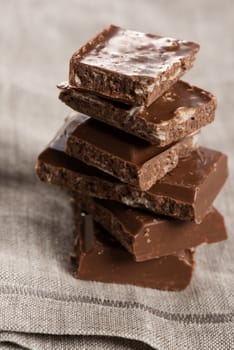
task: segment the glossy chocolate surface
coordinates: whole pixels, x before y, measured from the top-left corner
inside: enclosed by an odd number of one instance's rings
[[[174,84],[171,88],[156,100],[149,106],[140,106],[136,107],[121,103],[117,101],[112,101],[86,91],[81,91],[65,82],[58,85],[58,87],[61,91],[59,97],[64,102],[73,108],[74,104],[69,103],[69,97],[72,98],[74,103],[77,101],[76,110],[79,112],[88,114],[87,109],[90,109],[90,116],[98,119],[97,107],[102,114],[102,110],[106,110],[106,122],[111,119],[108,114],[108,110],[109,108],[109,113],[118,112],[120,118],[122,116],[126,119],[131,116],[144,119],[148,122],[153,123],[159,126],[164,122],[167,122],[174,119],[180,124],[181,124],[192,117],[199,108],[201,113],[203,111],[200,109],[212,101],[212,110],[214,110],[217,104],[215,96],[204,90],[180,80]],[[79,105],[86,103],[87,106],[86,113],[79,109]],[[91,112],[94,104],[96,106],[95,114]]]
[[[149,143],[163,147],[183,138],[183,137],[196,131],[210,123],[214,120],[217,103],[215,96],[208,92],[182,81],[178,81],[171,88],[148,107],[144,106],[131,106],[104,98],[90,92],[80,91],[77,88],[70,86],[66,81],[57,86],[60,90],[59,99],[76,111],[94,118],[114,127],[136,136],[149,142]]]
[[[141,33],[111,25],[98,34],[74,53],[70,61],[69,83],[84,91],[90,91],[102,96],[105,96],[111,99],[128,103],[132,105],[149,105],[173,85],[187,70],[191,68],[195,58],[195,56],[199,49],[199,45],[195,43],[156,35]]]
[[[78,114],[77,115],[77,119],[73,121],[73,125],[76,126],[73,131],[70,135],[75,138],[83,140],[87,142],[96,148],[122,159],[133,163],[137,165],[141,165],[142,164],[153,157],[156,156],[171,147],[172,145],[164,147],[159,147],[151,144],[145,141],[110,126],[106,124],[91,118]],[[68,145],[69,143],[69,137],[68,139]]]
[[[214,96],[208,92],[199,88],[182,81],[178,81],[166,92],[149,106],[145,110],[142,114],[148,121],[158,123],[164,122],[176,117],[178,123],[182,123],[182,122],[191,118],[197,108],[199,108],[214,99],[214,105],[216,104],[216,100]]]
[[[77,126],[77,118],[76,117],[72,118],[69,118],[60,129],[52,141],[51,141],[46,149],[39,154],[38,159],[39,161],[47,164],[51,164],[52,166],[60,168],[69,169],[72,171],[81,173],[88,176],[92,175],[96,177],[105,178],[109,180],[119,182],[115,178],[110,175],[105,173],[98,169],[87,165],[81,161],[70,156],[65,153],[66,145],[68,138]]]
[[[178,166],[174,169],[151,188],[148,192],[166,195],[167,194],[175,197],[179,200],[189,202],[191,203],[194,202],[199,194],[199,189],[206,181],[209,177],[211,173],[215,173],[218,169],[217,170],[217,165],[222,157],[223,161],[224,159],[223,165],[225,165],[227,158],[221,152],[202,147],[200,147],[192,153],[191,156],[180,160]],[[228,168],[224,167],[219,169],[222,171],[220,172],[226,174]]]
[[[193,50],[199,50],[199,45],[191,42],[155,35],[143,33],[125,29],[112,25],[109,30],[102,33],[101,40],[93,47],[88,50],[82,55],[81,51],[79,61],[90,66],[100,67],[106,70],[113,71],[126,75],[137,76],[144,76],[153,77],[164,72],[175,62],[180,62],[181,57],[188,55]]]
[[[68,138],[66,149],[67,154],[101,170],[115,177],[120,181],[139,187],[142,190],[147,190],[161,178],[177,166],[179,159],[188,156],[197,146],[197,134],[191,134],[179,141],[166,147],[160,147],[150,144],[145,141],[130,135],[96,120],[77,114],[77,126]]]

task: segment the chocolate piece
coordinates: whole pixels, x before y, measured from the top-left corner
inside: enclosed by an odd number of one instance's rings
[[[96,222],[100,224],[122,244],[134,257],[134,261],[145,261],[159,257],[173,254],[181,250],[194,248],[201,244],[218,242],[227,239],[227,234],[222,215],[216,209],[212,208],[200,225],[190,222],[184,222],[166,217],[155,216],[142,210],[133,209],[122,204],[113,201],[107,200],[96,199],[88,197],[83,194],[77,194],[75,198],[77,206],[91,214]]]
[[[181,160],[175,169],[147,191],[141,191],[136,187],[126,184],[120,182],[115,178],[99,170],[69,156],[64,153],[66,141],[69,135],[69,131],[66,125],[58,132],[55,138],[43,152],[39,155],[36,168],[38,176],[41,180],[68,188],[69,190],[89,194],[90,196],[118,201],[130,206],[147,209],[155,213],[169,216],[177,218],[181,220],[192,220],[199,224],[209,211],[215,198],[223,185],[227,177],[227,156],[220,152],[201,147],[195,151],[186,159]]]
[[[193,252],[188,250],[179,252],[175,254],[152,260],[143,262],[134,262],[130,254],[113,238],[103,229],[96,226],[92,228],[92,217],[88,215],[80,218],[84,221],[83,228],[78,232],[79,238],[79,243],[77,247],[78,267],[76,276],[78,279],[105,282],[109,283],[130,284],[145,287],[171,291],[177,291],[185,289],[189,285],[192,275],[194,264],[194,256]]]
[[[179,158],[187,156],[196,146],[196,137],[191,135],[176,143],[167,147],[162,148],[155,145],[151,145],[145,141],[128,134],[88,117],[79,115],[72,121],[73,125],[77,124],[73,131],[69,136],[67,142],[66,153],[73,157],[81,160],[87,164],[94,166],[108,173],[122,181],[136,186],[143,190],[147,190],[157,181],[174,168],[178,163]]]
[[[89,90],[108,97],[112,99],[116,99],[130,104],[137,105],[145,104],[149,105],[158,97],[172,86],[187,70],[191,68],[196,54],[199,49],[199,45],[195,43],[149,34],[145,34],[111,25],[86,44],[73,54],[70,63],[69,83],[79,88]]]
[[[84,92],[63,83],[58,86],[61,90],[59,97],[62,101],[75,110],[113,126],[144,139],[153,144],[156,144],[161,147],[165,146],[174,142],[210,123],[214,120],[216,105],[216,98],[210,93],[182,81],[178,81],[171,88],[148,107],[144,106],[134,107],[118,102],[105,99],[89,92]]]

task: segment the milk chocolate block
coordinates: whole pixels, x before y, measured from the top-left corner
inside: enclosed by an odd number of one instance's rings
[[[77,114],[77,117],[72,121],[72,125],[76,125],[67,140],[66,154],[79,159],[89,165],[96,167],[126,183],[134,185],[138,187],[142,190],[147,190],[157,181],[178,165],[179,158],[187,156],[196,146],[196,135],[191,135],[174,144],[162,148],[125,133],[108,125],[85,116]]]
[[[93,226],[91,215],[81,216],[83,224],[79,226],[77,252],[78,267],[76,276],[78,279],[111,283],[127,284],[164,290],[171,291],[179,291],[184,289],[190,284],[194,266],[194,253],[189,250],[182,251],[172,255],[156,259],[143,262],[135,262],[127,251],[107,232],[103,229],[97,226]]]
[[[202,127],[210,123],[214,120],[216,105],[216,100],[215,96],[206,91],[182,81],[178,81],[166,92],[148,107],[144,106],[131,106],[118,102],[109,100],[89,92],[83,92],[65,83],[58,85],[61,90],[59,98],[70,107],[79,112],[84,113],[94,118],[139,137],[153,144],[163,147],[172,143],[198,130]]]
[[[69,83],[79,88],[91,91],[109,98],[119,100],[126,103],[134,105],[149,105],[158,97],[172,86],[187,70],[191,68],[196,54],[199,49],[199,45],[192,42],[165,37],[128,30],[112,25],[100,33],[77,51],[73,55],[70,61]]]
[[[220,152],[205,148],[200,147],[187,158],[180,161],[176,168],[153,186],[148,191],[142,191],[138,188],[134,186],[122,183],[115,178],[101,171],[65,154],[65,147],[67,138],[72,131],[71,122],[67,123],[62,128],[46,149],[39,155],[36,167],[37,174],[41,181],[43,181],[62,186],[70,190],[88,194],[95,197],[117,201],[133,207],[147,209],[157,214],[161,214],[184,220],[194,221],[199,224],[209,211],[213,202],[223,185],[228,175],[227,162],[227,156]]]
[[[96,222],[100,224],[126,248],[133,256],[135,261],[144,261],[163,256],[170,255],[182,250],[194,248],[202,244],[218,242],[227,239],[227,234],[223,217],[217,210],[212,208],[200,225],[190,222],[185,222],[153,214],[148,213],[142,210],[133,209],[122,204],[108,200],[95,199],[82,194],[74,197],[77,206],[91,214]]]

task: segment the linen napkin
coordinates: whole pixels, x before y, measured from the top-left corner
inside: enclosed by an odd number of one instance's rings
[[[74,270],[69,257],[72,247],[73,216],[68,196],[61,189],[38,182],[34,172],[34,167],[38,153],[45,147],[62,123],[68,109],[57,101],[57,93],[54,85],[66,74],[60,69],[61,61],[55,62],[58,56],[66,54],[66,65],[69,56],[79,45],[75,38],[88,24],[81,17],[90,15],[94,22],[93,2],[71,1],[69,15],[66,0],[59,0],[54,16],[54,5],[46,1],[31,1],[23,0],[19,2],[10,1],[1,3],[0,48],[2,62],[0,69],[0,263],[0,348],[13,349],[19,348],[32,349],[151,349],[214,349],[225,350],[234,348],[233,327],[234,299],[233,257],[234,245],[233,237],[234,217],[233,203],[234,193],[234,161],[233,152],[234,142],[233,95],[234,83],[232,78],[233,57],[229,45],[230,41],[222,40],[222,35],[211,30],[216,18],[224,15],[220,8],[212,4],[211,19],[200,18],[199,26],[195,20],[194,27],[188,30],[188,38],[201,40],[200,30],[210,44],[210,49],[203,48],[205,53],[194,75],[201,87],[208,88],[218,96],[220,103],[216,122],[206,129],[201,143],[229,154],[230,177],[215,205],[225,216],[229,234],[229,241],[198,248],[196,253],[197,265],[191,285],[183,292],[165,292],[126,285],[106,284],[76,280],[73,276]],[[108,10],[103,19],[95,22],[99,29],[111,21],[129,28],[132,17],[129,6],[123,0],[122,7],[115,8],[117,14],[110,19],[112,7],[107,0],[99,3]],[[170,2],[159,2],[157,8],[152,1],[144,1],[144,6],[134,1],[135,8],[140,11],[143,19],[148,20],[143,7],[156,10],[159,21]],[[214,58],[215,48],[214,40],[218,37],[221,49],[227,54],[222,59],[224,63],[221,68],[218,62],[221,58]],[[162,20],[160,24],[165,34],[173,30],[170,19],[174,18],[172,9],[167,11],[167,28]],[[186,30],[186,21],[174,20],[176,30]],[[228,12],[223,24],[228,32],[231,21]],[[179,6],[188,12],[185,1],[181,1]],[[203,1],[197,1],[199,8],[203,9]],[[152,17],[151,29],[157,21]],[[120,22],[122,12],[127,18]],[[93,34],[97,31],[92,24]],[[157,33],[158,25],[152,31]],[[198,16],[203,16],[194,9]],[[213,59],[211,64],[208,57]]]

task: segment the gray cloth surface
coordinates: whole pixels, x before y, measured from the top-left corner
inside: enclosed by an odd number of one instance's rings
[[[234,160],[233,74],[234,60],[233,38],[234,2],[226,0],[220,2],[211,0],[190,2],[185,0],[173,1],[166,0],[123,1],[59,0],[55,2],[43,0],[0,0],[0,148],[0,333],[1,349],[16,349],[17,345],[27,349],[146,349],[152,347],[159,350],[170,349],[214,349],[225,350],[234,348],[232,316],[234,310],[233,299],[234,282],[233,271],[234,184],[233,180]],[[229,154],[230,178],[215,204],[225,216],[229,234],[229,241],[199,248],[196,254],[197,266],[191,286],[183,292],[172,293],[130,286],[123,286],[79,281],[74,278],[69,256],[72,245],[72,213],[67,196],[57,188],[38,182],[34,174],[34,166],[37,155],[49,141],[61,124],[69,109],[57,100],[56,83],[67,79],[68,61],[73,51],[110,22],[141,31],[157,33],[194,40],[201,43],[201,50],[193,70],[186,75],[185,79],[211,91],[218,96],[219,106],[215,123],[204,129],[201,143]]]
[[[30,334],[22,333],[6,332],[0,333],[0,342],[1,340],[0,349],[3,343],[6,346],[19,346],[24,349],[45,350],[61,349],[66,350],[76,349],[83,350],[89,349],[90,350],[98,350],[96,349],[111,350],[115,349],[122,350],[153,350],[149,346],[138,341],[121,338],[114,337],[94,336],[76,336],[46,335]]]

